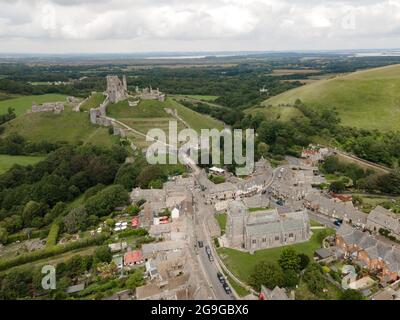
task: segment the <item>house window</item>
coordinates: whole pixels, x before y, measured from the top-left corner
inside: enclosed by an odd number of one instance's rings
[[[263,242],[265,243],[267,240],[266,238],[263,238],[262,241]]]
[[[293,238],[293,233],[289,233],[289,238]]]
[[[256,244],[256,240],[254,238],[252,241],[253,244]]]
[[[275,236],[275,241],[278,241],[279,240],[279,236]]]

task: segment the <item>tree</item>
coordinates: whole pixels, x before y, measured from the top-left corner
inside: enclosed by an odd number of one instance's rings
[[[114,219],[108,218],[110,219],[106,219],[105,224],[110,227],[114,227],[115,223]]]
[[[0,243],[5,245],[7,242],[8,237],[8,233],[6,229],[1,227],[0,228]]]
[[[67,207],[67,205],[63,202],[58,202],[44,217],[44,221],[46,225],[47,225],[54,221],[54,219],[55,219],[63,214]]]
[[[80,230],[84,229],[86,227],[87,219],[87,213],[84,207],[80,206],[71,210],[65,217],[63,220],[64,227],[67,233],[75,233]]]
[[[127,190],[131,190],[132,188],[136,186],[136,180],[142,168],[141,166],[136,164],[137,163],[128,163],[121,166],[116,175],[115,182],[117,184],[123,185]]]
[[[298,255],[300,259],[300,261],[299,266],[300,270],[304,270],[309,264],[310,262],[310,258],[306,255],[302,253]]]
[[[26,227],[32,226],[32,222],[34,218],[43,216],[44,215],[47,208],[43,205],[35,201],[29,201],[25,206],[23,210],[21,215],[23,222]]]
[[[322,267],[317,263],[313,262],[306,269],[303,276],[303,279],[306,283],[309,290],[314,294],[319,296],[323,295],[323,291],[326,285],[326,280],[323,275]]]
[[[364,299],[363,295],[359,292],[353,289],[348,289],[341,293],[340,300],[364,300]]]
[[[142,169],[142,170],[139,175],[138,174],[137,181],[138,185],[142,188],[146,188],[148,187],[150,182],[154,180],[165,180],[166,176],[164,172],[160,166],[158,165],[149,165]]]
[[[262,285],[266,286],[267,288],[272,289],[276,286],[282,286],[284,281],[283,277],[283,273],[281,269],[277,264],[269,262],[263,261],[255,266],[253,271],[250,277],[250,283],[256,290],[260,290]]]
[[[335,181],[330,184],[329,190],[335,193],[340,193],[346,190],[346,186],[344,182],[340,180],[341,181]]]
[[[285,248],[282,252],[278,261],[278,262],[280,266],[285,272],[288,270],[292,270],[296,272],[298,272],[300,268],[300,258],[294,249],[290,248]]]
[[[126,281],[126,286],[130,289],[134,289],[144,284],[143,272],[142,271],[138,269],[139,270],[135,270],[135,272],[131,275],[129,277]]]
[[[110,263],[112,259],[112,254],[110,248],[107,246],[104,246],[97,248],[94,255],[95,259],[99,262],[103,262]]]
[[[85,206],[87,211],[89,215],[104,216],[110,214],[116,207],[127,204],[129,198],[129,194],[123,186],[119,185],[112,185],[99,192],[94,196],[88,199]]]
[[[297,272],[291,269],[287,269],[289,270],[285,270],[283,274],[284,276],[284,286],[287,288],[294,288],[299,282],[299,276]]]
[[[260,156],[266,157],[268,155],[269,147],[266,143],[262,142],[261,141],[258,145],[257,150]]]

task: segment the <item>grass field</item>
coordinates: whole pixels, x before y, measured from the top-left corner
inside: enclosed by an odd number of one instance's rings
[[[46,112],[42,113],[26,114],[16,118],[5,125],[5,135],[12,133],[18,133],[29,140],[34,142],[45,141],[51,142],[66,141],[72,143],[76,143],[80,141],[84,143],[91,143],[101,145],[111,145],[118,141],[116,137],[109,134],[107,128],[103,127],[97,127],[90,124],[87,113],[74,112],[67,108],[60,114],[48,113]]]
[[[105,100],[105,96],[101,93],[97,93],[97,92],[93,94],[84,102],[82,104],[80,107],[80,109],[84,111],[88,111],[92,108],[96,108],[100,106],[101,103]]]
[[[217,250],[221,258],[229,270],[237,276],[241,280],[248,283],[251,274],[256,264],[263,261],[277,262],[283,250],[288,246],[256,251],[253,255],[230,248],[218,248]],[[298,253],[302,253],[308,255],[311,259],[315,250],[321,247],[321,244],[318,240],[318,234],[323,232],[327,229],[321,229],[315,230],[310,240],[310,241],[289,246],[292,248]],[[333,230],[329,229],[333,234]]]
[[[44,94],[46,95],[26,96],[0,101],[0,114],[6,113],[9,107],[14,108],[17,116],[24,114],[27,110],[31,109],[33,101],[40,104],[47,102],[62,102],[66,100],[66,96],[58,94]]]
[[[0,155],[0,174],[4,173],[5,172],[9,169],[15,164],[21,165],[23,166],[37,164],[35,163],[39,162],[44,159],[44,157],[38,156],[18,156],[4,155]]]
[[[300,99],[306,104],[316,109],[325,108],[323,107],[331,108],[335,107],[338,111],[344,125],[361,128],[374,129],[378,129],[383,131],[400,129],[400,65],[395,65],[357,72],[335,77],[331,79],[321,80],[283,93],[267,100],[263,104],[267,110],[269,105],[275,106],[286,105],[293,105],[296,99]]]

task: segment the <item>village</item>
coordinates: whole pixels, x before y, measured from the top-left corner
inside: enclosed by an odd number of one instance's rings
[[[251,255],[257,252],[309,243],[318,230],[325,228],[331,230],[318,245],[312,258],[327,270],[325,277],[342,291],[343,282],[349,277],[349,266],[354,266],[356,271],[348,285],[351,289],[357,290],[367,299],[398,299],[400,267],[400,224],[396,214],[378,204],[368,214],[355,205],[351,195],[336,193],[320,187],[329,184],[320,170],[320,166],[327,158],[335,155],[337,151],[323,146],[311,145],[303,150],[300,158],[288,157],[276,166],[263,158],[255,163],[254,172],[246,177],[237,177],[224,168],[213,166],[202,170],[194,164],[189,165],[190,170],[182,175],[170,176],[161,188],[142,189],[134,188],[130,194],[130,205],[115,209],[115,214],[89,233],[92,238],[111,231],[108,247],[112,255],[111,267],[105,266],[107,273],[123,278],[139,270],[144,274],[141,284],[132,289],[123,290],[103,299],[127,299],[150,300],[258,299],[269,300],[296,299],[295,290],[283,287],[267,288],[263,285],[258,293],[226,264],[226,257],[222,252],[227,249]],[[107,86],[101,106],[89,110],[89,118],[92,124],[112,127],[115,134],[124,136],[124,131],[106,113],[107,105],[128,99],[129,108],[134,108],[142,100],[165,101],[165,95],[158,89],[136,87],[135,93],[128,93],[125,75],[121,80],[116,76],[107,76]],[[64,104],[58,103],[33,104],[31,112],[63,112]],[[66,292],[73,297],[84,290],[88,281],[82,280],[67,288]],[[31,251],[42,248],[44,243],[32,241],[27,244]],[[82,101],[69,96],[67,101],[75,106],[78,112]],[[61,239],[60,243],[75,241],[80,237]]]
[[[216,166],[198,174],[191,173],[173,177],[159,189],[133,189],[130,196],[131,205],[140,208],[136,214],[114,218],[113,232],[119,240],[109,244],[118,273],[124,274],[140,268],[144,270],[144,284],[133,290],[123,291],[105,299],[137,299],[141,300],[234,299],[290,300],[296,298],[292,291],[281,287],[270,289],[262,287],[260,293],[250,289],[246,296],[237,294],[237,286],[246,286],[224,263],[219,254],[218,248],[230,248],[252,254],[256,251],[308,242],[313,233],[323,227],[315,227],[315,221],[336,231],[324,239],[314,255],[314,260],[331,271],[326,276],[339,287],[349,274],[348,266],[355,266],[356,274],[348,284],[350,288],[359,291],[368,299],[399,299],[398,282],[400,271],[400,250],[397,243],[381,235],[383,229],[398,239],[399,235],[399,223],[394,214],[378,205],[369,215],[358,210],[347,196],[328,193],[315,187],[326,180],[318,172],[318,164],[333,151],[320,148],[317,159],[304,152],[302,159],[296,159],[296,165],[288,164],[273,168],[264,158],[257,162],[255,170],[251,176],[241,179]],[[127,230],[145,230],[150,240],[140,245],[132,245],[129,239],[117,235],[127,234]],[[212,174],[226,177],[226,182],[215,184],[209,179]],[[222,214],[226,215],[225,232],[221,232],[217,219]],[[69,290],[72,295],[84,289],[83,285]],[[94,233],[103,232],[100,226]]]

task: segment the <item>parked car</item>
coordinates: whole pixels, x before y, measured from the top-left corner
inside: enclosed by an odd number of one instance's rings
[[[334,226],[335,225],[339,227],[343,224],[339,221],[337,220],[335,220],[334,222]]]
[[[225,283],[225,277],[219,272],[218,271],[217,276],[219,280],[222,284]]]
[[[210,262],[214,261],[212,254],[208,254],[208,257]]]
[[[201,248],[204,246],[203,241],[198,241],[198,247]]]
[[[223,285],[224,290],[226,293],[227,294],[231,294],[232,292],[228,284],[225,282]]]
[[[206,244],[205,249],[208,255],[211,255],[211,250],[209,246],[207,245]]]

